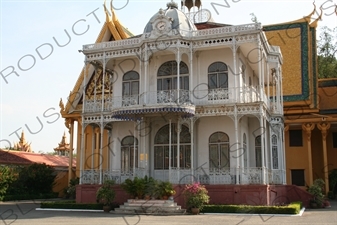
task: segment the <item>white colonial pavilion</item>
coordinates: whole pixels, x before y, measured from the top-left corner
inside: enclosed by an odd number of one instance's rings
[[[189,20],[191,13],[185,13],[179,10],[176,4],[171,2],[165,11],[161,9],[150,20],[145,27],[143,34],[121,40],[111,40],[110,33],[103,30],[103,42],[94,44],[84,45],[82,50],[85,57],[84,78],[80,84],[81,93],[75,103],[83,106],[80,110],[81,124],[79,131],[78,149],[81,184],[100,184],[107,178],[122,182],[127,178],[149,176],[176,184],[197,181],[206,184],[285,184],[284,132],[283,125],[282,76],[281,72],[282,56],[279,47],[269,45],[260,23],[233,26],[215,23],[210,21],[195,23]]]

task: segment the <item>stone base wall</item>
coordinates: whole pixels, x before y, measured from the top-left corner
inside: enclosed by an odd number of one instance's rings
[[[303,205],[307,207],[311,198],[310,194],[304,190],[294,185],[205,185],[209,193],[210,199],[210,204],[235,204],[258,205],[276,205],[287,204],[296,201],[302,201]],[[101,185],[86,185],[78,185],[76,188],[76,203],[96,203],[96,191]],[[118,184],[115,188],[116,193],[115,202],[122,204],[131,198]],[[184,188],[184,185],[175,185],[176,194],[173,200],[184,208],[185,206],[185,201],[182,192]]]

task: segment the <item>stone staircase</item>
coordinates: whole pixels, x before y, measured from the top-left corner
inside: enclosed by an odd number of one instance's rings
[[[146,200],[130,199],[118,208],[115,208],[114,213],[119,214],[136,214],[159,215],[157,214],[174,215],[185,214],[186,210],[185,209],[181,209],[181,206],[179,206],[172,200]]]

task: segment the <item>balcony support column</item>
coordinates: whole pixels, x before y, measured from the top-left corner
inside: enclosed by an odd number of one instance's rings
[[[176,130],[177,134],[177,156],[176,154],[177,160],[177,170],[178,178],[178,182],[180,182],[180,139],[181,125],[181,121],[180,116],[178,116],[177,121],[177,132]]]
[[[85,151],[85,145],[84,147],[85,141],[85,133],[84,135],[85,130],[84,117],[82,114],[81,118],[80,122],[79,120],[81,127],[81,136],[80,155],[80,177],[79,184],[82,184],[83,182],[84,169],[84,165],[85,155],[84,157]],[[82,108],[82,112],[86,111],[85,110],[86,104],[85,94],[86,90],[86,80],[88,72],[88,63],[85,55],[85,59],[84,64],[85,62],[84,69],[84,75],[82,89],[83,103]]]
[[[143,53],[145,57],[144,66],[144,102],[142,103],[147,104],[148,104],[147,100],[147,96],[146,94],[147,90],[147,86],[145,85],[147,85],[148,69],[149,60],[148,59],[148,47],[146,43],[145,48],[145,52]],[[142,62],[141,58],[140,61],[141,62]]]
[[[236,184],[240,184],[239,177],[240,179],[240,175],[239,174],[241,173],[240,168],[240,154],[241,146],[239,140],[238,123],[239,118],[238,116],[237,105],[235,105],[234,108],[234,118],[235,136],[235,144],[234,148],[236,149],[236,156],[233,157],[236,158]]]
[[[179,43],[178,45],[176,56],[177,66],[177,88],[176,86],[177,94],[177,101],[176,103],[178,107],[180,104],[180,63],[181,59],[180,50]],[[174,89],[173,85],[172,83],[172,88]]]
[[[171,166],[171,162],[172,158],[171,160],[172,154],[171,152],[172,148],[171,150],[172,145],[171,147],[172,139],[172,126],[171,119],[169,119],[169,180],[171,183],[171,175],[172,171]]]
[[[262,184],[266,184],[265,167],[265,160],[264,147],[265,149],[264,142],[265,137],[264,126],[264,121],[263,108],[261,103],[260,106],[260,126],[261,132],[260,136],[261,140],[261,157],[262,175]]]
[[[229,70],[234,73],[234,91],[234,102],[238,102],[238,96],[237,98],[239,88],[237,82],[238,84],[237,77],[237,50],[238,46],[236,44],[236,38],[235,36],[231,39],[233,39],[233,45],[231,47],[233,55],[233,70]]]

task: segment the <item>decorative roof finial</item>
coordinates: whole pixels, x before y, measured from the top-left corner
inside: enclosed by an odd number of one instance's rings
[[[172,0],[170,1],[172,2],[167,3],[167,7],[170,8],[174,8],[178,9],[178,4],[176,3]]]

